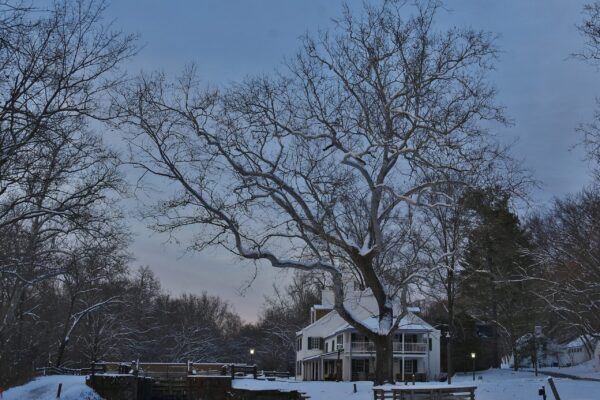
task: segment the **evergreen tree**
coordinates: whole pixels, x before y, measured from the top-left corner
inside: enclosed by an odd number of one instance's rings
[[[532,294],[535,284],[528,271],[533,265],[525,250],[529,245],[526,233],[521,227],[518,217],[509,209],[509,196],[499,194],[497,188],[471,194],[471,206],[478,214],[478,225],[470,232],[465,259],[465,265],[460,277],[459,296],[463,309],[474,318],[492,327],[493,345],[491,363],[493,367],[500,367],[502,356],[514,352],[516,340],[524,333],[532,330],[534,321],[533,314],[535,308],[532,302]]]

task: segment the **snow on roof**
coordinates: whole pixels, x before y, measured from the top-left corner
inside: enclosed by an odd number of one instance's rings
[[[315,310],[329,310],[333,309],[333,307],[332,305],[322,304],[316,304],[312,306]]]
[[[398,330],[410,330],[429,331],[433,330],[433,327],[415,315],[410,312],[402,318],[398,326]],[[374,331],[378,330],[379,324],[379,320],[377,316],[373,316],[361,321],[363,325]],[[345,323],[336,330],[331,335],[337,334],[343,331],[354,329],[349,323]]]
[[[590,343],[594,341],[594,337],[589,335],[582,335],[574,339],[569,342],[566,342],[562,344],[564,347],[571,348],[581,347],[585,345],[587,341],[588,342],[591,342]]]

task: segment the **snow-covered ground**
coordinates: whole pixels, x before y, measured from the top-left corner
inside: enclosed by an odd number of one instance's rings
[[[475,383],[478,387],[476,394],[476,400],[529,400],[538,398],[538,389],[545,385],[549,400],[553,398],[547,382],[547,376],[540,374],[537,378],[532,372],[514,372],[510,370],[491,370],[476,374],[478,378]],[[306,382],[284,381],[257,381],[249,379],[247,380],[234,380],[234,387],[249,389],[272,389],[295,390],[307,393],[314,400],[328,400],[333,399],[356,400],[372,400],[372,384],[368,382],[357,382],[357,393],[353,393],[353,382]],[[598,400],[600,391],[600,382],[593,382],[554,378],[559,393],[563,399],[576,400]],[[473,383],[472,376],[468,374],[455,377],[454,383],[462,385]]]
[[[547,382],[547,377],[541,374],[536,378],[532,372],[514,372],[510,370],[491,370],[476,374],[478,378],[475,383],[478,387],[476,394],[476,400],[529,400],[539,398],[537,394],[540,387],[545,386],[549,400],[553,398]],[[372,382],[356,382],[357,392],[353,391],[354,382],[308,382],[286,381],[267,381],[248,379],[236,379],[233,384],[235,388],[246,389],[271,389],[296,390],[307,393],[314,400],[342,399],[347,400],[372,400]],[[63,384],[61,400],[100,400],[101,398],[85,385],[85,376],[48,376],[38,378],[28,384],[11,389],[5,392],[2,400],[55,400],[57,387],[59,383]],[[596,400],[600,398],[600,382],[554,378],[561,398],[571,400]],[[457,376],[454,381],[458,385],[473,384],[471,374]]]
[[[560,367],[562,368],[554,367],[548,367],[540,368],[544,371],[547,371],[587,378],[600,379],[600,372],[595,371],[595,365],[594,360],[589,360],[578,365],[569,367]]]
[[[59,383],[62,383],[61,400],[101,400],[101,397],[85,384],[85,376],[55,375],[57,376],[48,376],[40,377],[24,385],[12,388],[6,391],[1,400],[56,400],[56,396]]]

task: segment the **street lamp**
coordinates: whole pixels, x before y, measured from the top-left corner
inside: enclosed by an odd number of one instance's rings
[[[449,385],[452,383],[452,361],[451,356],[452,358],[451,343],[451,337],[450,330],[448,327],[448,329],[445,336],[447,340],[446,343],[446,350],[447,364],[446,368],[447,370],[447,381]]]
[[[249,351],[250,355],[250,363],[253,363],[253,358],[255,353],[255,349],[253,348],[252,347]]]
[[[475,352],[471,352],[472,364],[473,381],[475,381],[475,364],[476,354]]]

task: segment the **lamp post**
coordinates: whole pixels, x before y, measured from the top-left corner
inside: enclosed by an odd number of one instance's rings
[[[473,381],[475,381],[475,364],[476,354],[475,352],[471,352],[472,364],[472,373]]]
[[[255,350],[256,349],[252,348],[249,350],[250,356],[250,362],[252,365],[253,361],[254,355],[255,354]]]
[[[447,359],[447,381],[449,385],[452,383],[452,370],[451,349],[451,336],[449,328],[447,332],[446,331],[447,347],[446,353]]]

